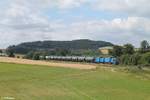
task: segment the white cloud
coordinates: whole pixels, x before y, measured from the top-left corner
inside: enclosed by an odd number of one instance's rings
[[[86,0],[32,0],[29,2],[34,2],[35,3],[36,1],[36,6],[44,8],[50,8],[55,7],[62,10],[66,9],[64,10],[72,8],[79,7],[88,1]]]
[[[85,1],[86,0],[58,0],[58,7],[64,9],[65,8],[69,8],[78,7],[82,5]]]
[[[148,28],[150,24],[150,20],[145,18],[135,17],[130,17],[127,19],[119,19],[121,18],[114,19],[110,21],[106,20],[102,20],[98,21],[98,20],[93,21],[79,22],[74,23],[68,27],[70,29],[66,31],[63,33],[67,33],[71,32],[72,33],[72,37],[78,37],[76,36],[80,35],[80,38],[89,38],[99,40],[105,40],[114,42],[119,43],[126,43],[128,41],[137,45],[140,41],[140,40],[145,39],[150,40],[150,32],[149,28]],[[77,33],[79,34],[74,34]]]
[[[150,17],[150,11],[147,9],[150,9],[150,0],[97,0],[97,2],[95,3],[93,3],[93,8],[100,10],[107,11],[118,12],[128,14],[130,16],[143,16]]]
[[[89,0],[29,0],[14,0],[9,3],[5,9],[0,9],[0,35],[1,35],[0,39],[2,42],[0,43],[0,47],[5,47],[12,44],[17,44],[21,42],[27,41],[44,40],[51,40],[49,39],[58,40],[70,40],[80,38],[85,38],[110,41],[116,43],[120,43],[120,44],[129,42],[133,43],[137,45],[140,41],[141,40],[145,39],[150,40],[150,27],[149,29],[150,24],[149,11],[150,7],[148,6],[150,3],[148,0],[137,0],[139,1],[131,0],[95,0],[92,2]],[[123,12],[129,14],[128,18],[115,18],[111,20],[94,20],[94,18],[90,20],[83,19],[76,22],[74,21],[68,23],[65,19],[65,21],[58,21],[62,19],[54,20],[52,20],[48,19],[46,15],[44,15],[41,13],[43,10],[53,8],[61,10],[66,10],[82,6],[88,3],[88,7],[90,5],[94,5],[95,10],[96,9],[115,12]],[[97,2],[94,1],[99,1]]]

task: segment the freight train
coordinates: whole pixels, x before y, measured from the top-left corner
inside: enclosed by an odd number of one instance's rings
[[[77,56],[41,56],[40,59],[51,60],[65,61],[80,62],[96,63],[111,64],[118,64],[117,58],[113,57],[91,57]]]

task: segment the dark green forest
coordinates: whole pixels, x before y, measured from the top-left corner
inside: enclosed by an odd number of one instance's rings
[[[50,53],[54,53],[54,51],[61,52],[59,51],[72,52],[76,53],[76,51],[81,51],[82,53],[84,49],[87,52],[93,50],[98,50],[98,48],[108,46],[113,46],[113,44],[109,42],[101,41],[94,41],[86,39],[81,39],[81,40],[65,41],[43,41],[29,42],[18,44],[20,45],[9,46],[8,49],[10,49],[15,53],[22,54],[26,54],[32,51],[46,51]]]

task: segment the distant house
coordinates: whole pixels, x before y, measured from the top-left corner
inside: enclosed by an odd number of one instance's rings
[[[102,54],[106,55],[110,54],[110,53],[113,49],[113,47],[111,46],[106,46],[108,47],[103,47],[99,48],[99,50]]]

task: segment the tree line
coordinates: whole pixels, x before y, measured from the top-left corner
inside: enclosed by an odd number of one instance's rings
[[[113,56],[117,57],[119,61],[118,60],[119,64],[124,65],[136,65],[149,66],[150,64],[150,46],[148,42],[148,41],[145,40],[141,42],[140,47],[141,48],[137,49],[131,44],[126,44],[123,46],[114,46],[114,47],[111,53]]]
[[[73,51],[77,50],[75,51],[82,50],[86,50],[90,49],[92,50],[96,50],[101,47],[109,46],[113,46],[113,44],[109,42],[101,41],[96,41],[85,39],[80,39],[80,40],[64,41],[43,41],[29,42],[18,44],[20,45],[9,46],[8,49],[10,49],[14,51],[14,53],[21,54],[26,54],[32,51],[48,51],[54,53],[52,52],[63,50],[61,51],[68,50]]]
[[[113,56],[117,58],[119,63],[119,64],[124,65],[136,65],[149,66],[150,64],[150,44],[147,42],[149,41],[143,40],[140,45],[140,48],[136,49],[132,44],[126,44],[122,46],[116,45],[113,46],[113,50],[111,51],[110,56]],[[40,56],[52,55],[59,56],[102,56],[100,52],[98,50],[86,49],[88,50],[83,49],[85,50],[76,50],[62,49],[58,48],[60,49],[45,50],[41,49],[36,50],[32,50],[28,52],[25,54],[25,58],[30,59],[39,60],[40,58]],[[14,46],[11,46],[7,48],[6,52],[9,57],[14,57],[15,55],[14,56],[15,51],[14,50]]]

